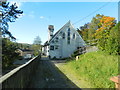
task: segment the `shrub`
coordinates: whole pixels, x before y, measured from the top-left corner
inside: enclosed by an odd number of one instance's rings
[[[110,54],[120,54],[120,50],[118,49],[120,49],[119,38],[119,32],[120,28],[119,30],[120,23],[119,21],[118,25],[117,23],[115,27],[111,29],[109,37],[107,40],[107,43],[105,45],[105,50]]]
[[[16,52],[16,51],[18,48],[15,43],[11,42],[9,39],[5,38],[3,38],[2,41],[2,67],[3,69],[7,68],[12,65],[15,59],[19,57],[19,53]]]

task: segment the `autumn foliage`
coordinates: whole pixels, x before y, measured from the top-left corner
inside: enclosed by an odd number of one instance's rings
[[[115,26],[116,22],[115,24],[115,18],[113,17],[105,16],[104,15],[101,19],[99,24],[101,27],[97,29],[95,34],[94,34],[97,39],[99,39],[103,37],[104,37],[108,38],[109,37],[109,33],[112,27]],[[104,35],[105,36],[103,36],[103,35]]]
[[[120,47],[118,43],[118,27],[120,24],[120,23],[116,24],[116,21],[114,17],[106,16],[98,14],[96,16],[92,18],[91,22],[88,22],[90,23],[83,25],[85,26],[81,26],[79,31],[82,33],[80,33],[83,38],[86,42],[86,43],[90,45],[94,45],[99,46],[97,47],[101,50],[104,50],[110,53],[111,54],[113,53],[118,54],[119,50],[118,51],[118,47]],[[96,44],[91,44],[94,43]]]

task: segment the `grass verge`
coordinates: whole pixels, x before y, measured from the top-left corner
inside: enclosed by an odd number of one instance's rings
[[[93,52],[87,53],[83,55],[80,55],[80,59],[78,61],[74,60],[75,59],[66,62],[66,64],[59,65],[57,66],[62,72],[66,74],[67,77],[71,79],[75,84],[76,82],[76,85],[82,88],[115,88],[114,82],[110,81],[110,77],[115,76],[119,75],[118,74],[118,56],[114,55],[110,55],[102,51],[96,51],[98,52]]]

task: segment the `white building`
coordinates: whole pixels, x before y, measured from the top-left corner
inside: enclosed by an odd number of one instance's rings
[[[43,53],[46,55],[51,57],[52,58],[63,58],[70,57],[73,52],[77,50],[79,47],[83,47],[85,46],[85,42],[84,41],[80,35],[73,26],[70,21],[68,22],[59,30],[54,34],[53,35],[54,27],[53,25],[49,25],[48,30],[49,32],[48,41],[46,41],[42,49]]]

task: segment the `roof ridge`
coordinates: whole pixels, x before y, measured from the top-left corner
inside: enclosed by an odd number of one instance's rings
[[[62,30],[63,27],[66,27],[64,26],[70,23],[71,26],[71,24],[70,20],[60,28],[53,36],[49,41],[50,42],[57,34],[58,33]]]

